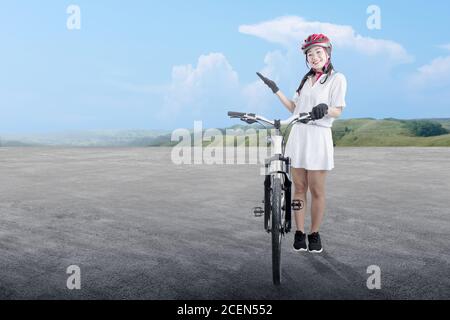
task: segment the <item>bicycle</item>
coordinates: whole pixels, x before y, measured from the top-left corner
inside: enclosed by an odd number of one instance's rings
[[[274,134],[270,135],[268,140],[272,145],[272,153],[270,157],[265,160],[264,199],[264,209],[260,207],[254,207],[253,212],[256,217],[264,216],[264,229],[272,235],[272,263],[273,283],[278,286],[281,282],[281,245],[282,237],[291,231],[291,210],[301,210],[303,207],[303,201],[295,200],[291,203],[291,188],[292,184],[290,166],[290,158],[284,156],[285,150],[285,137],[290,127],[297,122],[307,123],[312,120],[311,113],[301,113],[286,120],[275,120],[271,121],[261,116],[251,113],[235,112],[231,111],[227,113],[230,118],[237,118],[249,124],[258,123],[269,129],[263,124],[265,123],[273,126],[275,130]],[[282,124],[287,126],[283,133],[281,128]]]

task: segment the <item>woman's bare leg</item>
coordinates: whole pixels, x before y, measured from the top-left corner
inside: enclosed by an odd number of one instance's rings
[[[292,175],[294,186],[294,191],[295,189],[293,200],[299,200],[303,202],[303,206],[301,210],[293,210],[295,218],[296,225],[297,231],[302,231],[304,234],[304,222],[306,209],[307,205],[306,201],[307,195],[308,185],[307,170],[300,168],[292,168],[291,173],[292,171]]]
[[[311,233],[319,232],[320,227],[324,216],[325,206],[325,183],[327,171],[323,170],[312,171],[308,170],[307,173],[307,178],[308,184],[311,194],[311,220]]]

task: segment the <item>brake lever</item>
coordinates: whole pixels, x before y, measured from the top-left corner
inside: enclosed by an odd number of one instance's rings
[[[256,120],[247,118],[248,117],[240,117],[240,120],[247,123],[248,124],[252,124],[257,122]]]
[[[299,118],[298,122],[300,122],[306,124],[311,121],[313,121],[311,114],[312,113],[308,113],[309,115],[307,118],[303,119],[300,120]]]
[[[298,121],[304,124],[306,124],[311,121],[313,120],[310,118],[304,118],[306,119],[298,120]]]

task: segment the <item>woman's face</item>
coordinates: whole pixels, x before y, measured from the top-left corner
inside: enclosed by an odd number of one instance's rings
[[[311,48],[311,49],[307,51],[307,60],[311,67],[316,70],[322,70],[322,69],[327,62],[329,57],[328,58],[328,54],[325,49],[325,48],[318,46],[316,46]]]

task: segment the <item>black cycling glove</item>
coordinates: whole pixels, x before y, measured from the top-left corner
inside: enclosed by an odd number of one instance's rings
[[[275,82],[265,77],[261,74],[258,72],[256,73],[263,82],[272,90],[274,94],[278,92],[279,90],[279,89]]]
[[[328,105],[323,103],[321,103],[313,108],[311,112],[311,116],[312,120],[318,120],[323,118],[328,112]]]

